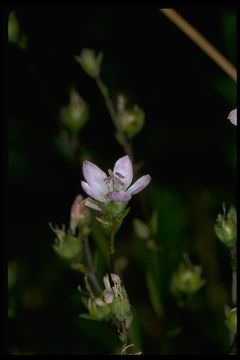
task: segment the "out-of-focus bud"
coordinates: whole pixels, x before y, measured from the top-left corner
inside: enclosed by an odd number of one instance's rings
[[[204,285],[206,281],[202,278],[202,271],[201,267],[196,265],[192,265],[189,260],[188,260],[187,264],[186,262],[181,263],[177,271],[173,274],[170,286],[170,288],[173,294],[177,296],[186,295],[191,295],[195,293]]]
[[[27,40],[26,35],[22,33],[20,27],[16,13],[13,11],[11,11],[9,15],[8,22],[8,40],[9,42],[14,43],[21,47],[22,49],[26,49],[27,45]]]
[[[70,234],[66,234],[65,230],[64,229],[60,229],[58,228],[54,229],[50,223],[49,225],[52,230],[57,236],[55,239],[55,243],[53,246],[54,249],[58,255],[66,260],[70,261],[74,261],[75,260],[81,255],[82,251],[82,244],[79,239]]]
[[[149,238],[151,234],[150,227],[149,229],[148,225],[139,219],[137,218],[136,217],[133,221],[133,223],[134,231],[137,237],[144,240]]]
[[[71,208],[70,217],[70,228],[73,234],[75,234],[76,229],[79,224],[87,224],[89,219],[90,214],[89,210],[84,204],[82,201],[83,201],[83,198],[80,194],[76,196]]]
[[[75,56],[75,60],[81,65],[83,69],[89,76],[94,77],[98,76],[100,73],[101,68],[101,64],[103,56],[100,52],[97,56],[93,49],[84,48],[81,53],[80,56]]]
[[[60,108],[60,118],[63,125],[70,130],[74,132],[79,132],[82,128],[87,122],[89,117],[89,108],[87,104],[83,99],[76,91],[73,87],[70,91],[70,101],[68,105]]]
[[[102,321],[106,321],[110,320],[111,316],[111,310],[109,306],[100,298],[93,298],[95,299],[89,298],[88,303],[88,307],[89,313],[92,318],[96,320]]]
[[[133,137],[135,135],[143,128],[145,120],[145,114],[143,110],[137,105],[136,104],[131,108],[126,109],[126,102],[125,98],[121,95],[118,97],[117,110],[118,116],[120,124],[123,130],[129,137]]]
[[[235,110],[232,110],[229,114],[227,119],[229,119],[232,124],[236,126],[237,126],[237,109],[233,109]]]
[[[226,319],[225,323],[228,328],[235,334],[237,333],[237,309],[236,307],[231,309],[230,307],[226,306],[225,307],[225,315]]]
[[[216,235],[226,246],[231,247],[235,244],[237,237],[237,215],[236,210],[232,205],[230,208],[227,214],[226,213],[225,205],[223,203],[223,216],[222,214],[218,214],[216,222],[214,228]]]
[[[125,322],[126,329],[130,327],[132,318],[130,306],[127,293],[125,289],[121,284],[121,281],[118,275],[111,273],[111,279],[113,283],[113,286],[111,286],[109,276],[107,273],[104,277],[103,280],[105,286],[105,290],[103,292],[104,301],[110,306],[113,317],[117,320],[121,322]]]

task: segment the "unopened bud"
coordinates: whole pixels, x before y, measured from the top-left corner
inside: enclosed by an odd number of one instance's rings
[[[216,235],[226,246],[231,247],[235,244],[237,237],[237,215],[236,210],[232,205],[230,208],[226,216],[226,210],[224,204],[223,206],[223,216],[222,214],[218,214],[215,226],[214,228]]]
[[[176,273],[173,274],[170,287],[171,290],[174,295],[189,295],[193,294],[199,290],[205,283],[205,280],[201,278],[202,272],[202,270],[200,266],[194,265],[189,266],[189,264],[181,263],[183,264],[180,264],[179,268]]]
[[[118,115],[119,121],[123,131],[130,137],[132,137],[135,135],[143,128],[145,120],[145,114],[143,110],[137,105],[136,104],[131,108],[127,109],[125,104],[126,102],[125,98],[121,95],[120,95],[118,99],[117,110],[118,108]]]
[[[55,243],[53,246],[54,249],[58,255],[66,260],[70,260],[70,261],[74,260],[81,255],[82,249],[82,244],[80,240],[70,234],[65,234],[65,230],[56,228],[55,230],[50,224],[52,230],[54,231],[57,236],[55,239]]]
[[[135,218],[133,221],[133,223],[134,231],[137,237],[144,240],[149,238],[151,233],[150,229],[147,224],[140,220],[141,219]]]
[[[100,72],[102,59],[102,53],[100,53],[97,55],[96,55],[94,50],[86,48],[84,48],[81,53],[80,56],[75,56],[75,60],[81,65],[83,69],[89,76],[94,77],[98,76]]]
[[[109,306],[100,298],[93,298],[95,299],[89,298],[88,303],[89,314],[93,319],[101,321],[108,321],[111,317],[111,311]]]
[[[225,323],[230,330],[234,333],[236,334],[237,332],[237,309],[236,307],[231,309],[227,306],[225,308],[225,315],[226,319]]]
[[[105,289],[103,292],[104,301],[110,306],[113,317],[119,321],[128,321],[129,328],[130,326],[131,320],[130,322],[131,314],[130,306],[126,290],[125,289],[121,283],[121,281],[118,275],[113,273],[111,273],[111,278],[113,282],[114,286],[111,286],[108,274],[105,275],[103,281],[104,281]]]
[[[71,89],[70,92],[70,101],[68,105],[60,108],[60,118],[63,125],[70,130],[74,132],[79,132],[86,123],[89,117],[89,109],[87,104],[79,94],[73,89]]]
[[[75,198],[71,208],[70,217],[70,228],[73,234],[75,233],[76,229],[79,224],[85,224],[88,222],[89,218],[90,215],[89,210],[82,201],[83,201],[83,197],[81,195],[77,195]]]
[[[27,45],[27,40],[26,35],[22,33],[20,27],[16,13],[13,11],[11,11],[9,15],[8,22],[8,40],[9,42],[14,43],[23,49],[26,49]]]

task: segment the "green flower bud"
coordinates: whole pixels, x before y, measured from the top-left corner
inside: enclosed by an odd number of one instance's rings
[[[64,229],[57,229],[59,228],[54,229],[50,224],[51,229],[54,231],[57,236],[55,239],[55,243],[53,246],[54,249],[58,255],[66,260],[71,261],[75,260],[81,255],[82,249],[82,244],[79,239],[72,235],[68,233],[66,234]]]
[[[193,265],[189,266],[189,264],[181,263],[183,264],[180,264],[179,268],[176,273],[173,274],[170,287],[171,290],[174,295],[191,295],[198,291],[205,283],[205,279],[204,281],[201,276],[202,272],[202,271],[201,267]]]
[[[15,43],[18,41],[20,30],[20,28],[16,14],[14,11],[11,11],[9,15],[8,24],[8,38],[9,42]]]
[[[89,314],[93,319],[101,321],[106,321],[110,320],[111,316],[111,310],[109,306],[100,298],[93,298],[95,299],[89,298],[88,303]]]
[[[20,27],[16,13],[13,11],[11,11],[9,15],[8,22],[8,41],[12,43],[14,43],[18,45],[23,49],[26,49],[27,45],[27,40],[26,35],[22,33]]]
[[[228,328],[234,333],[236,334],[237,332],[237,309],[236,307],[231,309],[227,306],[225,308],[225,315],[226,319],[225,323]]]
[[[60,111],[60,118],[63,125],[70,130],[74,132],[79,132],[86,123],[88,121],[89,115],[89,109],[87,104],[77,92],[73,89],[71,89],[70,94],[70,101],[68,105],[61,108]]]
[[[112,313],[114,316],[118,321],[122,321],[126,320],[129,316],[130,310],[130,305],[129,303],[127,294],[124,288],[122,286],[122,296],[120,296],[114,297],[114,299],[111,305]]]
[[[218,214],[215,226],[214,228],[216,235],[220,241],[222,241],[226,246],[231,247],[235,244],[237,237],[237,215],[236,210],[232,205],[230,208],[226,216],[226,212],[225,205],[223,203],[223,216],[222,214]]]
[[[104,301],[110,306],[111,312],[113,317],[119,321],[123,323],[123,320],[129,329],[131,322],[131,311],[127,293],[125,289],[121,284],[121,281],[118,275],[111,273],[111,278],[114,285],[111,286],[108,274],[105,275],[103,279],[105,287],[105,289],[103,292]]]
[[[123,130],[129,137],[133,137],[135,135],[143,128],[145,120],[145,114],[143,110],[137,105],[135,104],[132,108],[128,109],[126,109],[125,99],[121,94],[118,99],[118,105],[117,103],[119,121]]]
[[[101,64],[103,56],[101,52],[97,55],[96,55],[94,50],[86,48],[84,48],[81,53],[80,56],[75,56],[75,60],[81,65],[83,69],[89,76],[94,77],[98,76],[100,73],[101,68]]]
[[[147,224],[144,223],[144,222],[137,218],[136,217],[133,221],[133,223],[134,231],[137,237],[144,240],[149,238],[151,234],[150,228],[149,228]]]

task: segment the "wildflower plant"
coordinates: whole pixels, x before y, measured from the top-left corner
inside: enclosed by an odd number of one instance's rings
[[[87,159],[83,160],[82,167],[83,180],[81,180],[81,188],[86,195],[85,199],[81,194],[76,196],[71,207],[69,225],[68,229],[50,226],[56,236],[53,248],[58,255],[70,264],[72,268],[82,273],[85,284],[85,290],[79,285],[79,290],[81,298],[89,313],[81,313],[80,317],[97,321],[104,321],[112,323],[117,329],[119,338],[122,343],[121,354],[126,354],[129,348],[133,346],[128,344],[128,334],[132,321],[132,311],[127,292],[119,275],[115,273],[115,237],[130,209],[127,205],[133,196],[141,192],[149,185],[152,177],[148,174],[144,175],[133,181],[134,173],[133,155],[130,140],[134,136],[141,130],[144,122],[144,113],[136,104],[131,110],[127,110],[124,106],[115,108],[109,96],[107,88],[100,78],[102,54],[96,55],[95,51],[90,49],[83,49],[81,55],[75,57],[86,73],[97,81],[98,86],[105,100],[109,112],[117,131],[116,136],[126,154],[118,159],[115,163],[113,169],[106,172],[93,162]],[[60,109],[60,117],[62,124],[72,132],[80,131],[87,119],[88,107],[76,91],[72,89],[70,95],[70,102],[68,106]],[[89,237],[93,233],[95,221],[99,224],[108,239],[108,253],[104,255],[108,256],[108,266],[109,272],[104,275],[103,279],[104,289],[96,272],[92,251],[89,245]]]
[[[106,121],[111,120],[114,128],[114,135],[118,149],[116,156],[103,159],[84,143],[84,131],[89,127],[91,137],[91,108],[83,89],[71,84],[68,90],[68,99],[66,103],[57,105],[57,111],[50,105],[59,127],[56,144],[64,155],[79,172],[77,179],[79,188],[73,196],[69,205],[69,220],[60,226],[49,223],[52,234],[52,252],[64,265],[72,270],[77,279],[76,289],[77,301],[76,324],[80,327],[87,323],[86,329],[93,324],[100,329],[105,326],[109,328],[117,344],[113,351],[121,355],[141,355],[145,342],[141,335],[148,335],[149,344],[153,344],[160,353],[170,352],[172,343],[168,340],[177,337],[185,323],[178,324],[183,305],[200,304],[204,296],[203,292],[208,290],[207,276],[203,264],[192,264],[184,238],[181,232],[187,222],[187,213],[178,197],[169,193],[156,184],[148,173],[149,163],[139,160],[134,148],[134,142],[147,124],[147,117],[142,105],[130,101],[121,91],[117,91],[113,102],[110,89],[104,81],[103,60],[103,52],[84,47],[74,58],[76,68],[91,84],[95,84],[108,112],[104,114]],[[217,215],[212,231],[231,257],[232,283],[231,298],[228,305],[221,304],[223,330],[229,332],[231,353],[235,353],[235,346],[237,331],[237,309],[236,274],[237,212],[233,204],[226,208],[224,203],[222,213]],[[221,67],[230,75],[232,79],[236,79],[236,72],[229,62],[218,54],[211,45],[183,20],[176,11],[169,9],[159,10],[191,37],[195,33],[192,38]],[[17,313],[24,301],[31,303],[20,291],[20,303],[16,301],[15,294],[21,286],[18,270],[17,262],[10,261],[8,267],[8,317],[17,321]],[[27,53],[29,40],[22,31],[17,14],[11,10],[8,20],[8,38],[11,47],[20,50],[25,57]],[[237,108],[229,112],[227,121],[237,127]],[[30,71],[36,77],[36,69],[31,64]],[[124,272],[127,266],[135,271],[129,271],[125,276]],[[171,307],[176,313],[169,312],[169,302]],[[143,196],[149,190],[149,199]],[[197,208],[201,208],[201,204],[194,202]],[[159,169],[159,164],[154,161],[154,166]],[[127,227],[132,219],[132,228]],[[103,339],[104,333],[96,336]],[[213,269],[207,275],[215,274]],[[207,310],[204,304],[202,314]],[[64,191],[69,188],[64,184]],[[103,163],[109,167],[103,168]],[[149,307],[145,306],[147,300]]]

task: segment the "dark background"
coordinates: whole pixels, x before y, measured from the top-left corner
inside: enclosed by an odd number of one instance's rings
[[[178,217],[171,208],[171,199],[181,199],[181,203],[188,207],[187,231],[181,236],[190,239],[203,231],[204,225],[209,230],[213,226],[217,213],[221,211],[222,202],[235,205],[236,187],[236,128],[229,123],[227,116],[236,105],[236,85],[226,74],[154,6],[22,6],[6,9],[6,15],[11,10],[16,11],[22,30],[28,38],[27,52],[11,44],[6,44],[6,77],[8,140],[8,211],[7,246],[9,261],[17,261],[18,271],[15,293],[16,301],[16,316],[8,322],[8,351],[42,353],[108,353],[114,349],[118,341],[107,324],[93,323],[76,318],[82,308],[76,289],[79,282],[78,276],[63,265],[52,250],[53,236],[47,225],[49,221],[60,225],[68,221],[70,207],[75,195],[81,192],[80,183],[82,176],[80,163],[76,165],[60,152],[56,144],[59,131],[58,108],[68,102],[68,89],[73,84],[89,105],[91,114],[90,120],[81,132],[79,140],[101,168],[111,168],[116,160],[124,154],[114,139],[114,129],[102,99],[93,80],[84,73],[74,58],[85,46],[103,52],[102,76],[114,98],[121,91],[128,95],[132,103],[137,103],[145,110],[146,118],[144,129],[134,140],[135,159],[144,160],[143,173],[151,173],[153,187],[163,189],[163,193],[174,194],[170,198],[166,195],[160,207],[168,220],[173,216]],[[235,65],[236,63],[236,11],[234,7],[208,6],[196,7],[188,6],[175,8]],[[223,324],[219,334],[213,339],[211,324],[199,328],[200,317],[208,323],[209,311],[207,306],[202,308],[195,323],[191,323],[191,313],[180,312],[186,327],[182,337],[169,347],[169,353],[224,353],[227,335]],[[230,287],[231,275],[228,269],[228,255],[223,246],[214,239],[213,261],[217,261],[217,272],[211,281],[221,283],[222,295],[216,291],[212,299],[220,298],[217,308],[224,305]],[[141,346],[145,353],[160,353],[160,349],[156,334],[152,335],[149,329],[155,323],[150,321],[151,325],[143,330]],[[211,258],[206,259],[209,249],[196,242],[193,253],[194,259],[208,269]],[[136,284],[136,291],[129,290],[132,297],[146,299]],[[132,272],[141,282],[141,271],[133,261]],[[131,271],[126,277],[126,289],[131,288]],[[169,316],[179,311],[169,305]],[[149,189],[149,210],[154,202]],[[218,324],[213,315],[213,329],[217,329]],[[145,315],[154,318],[149,309]],[[103,330],[104,336],[98,336]]]

